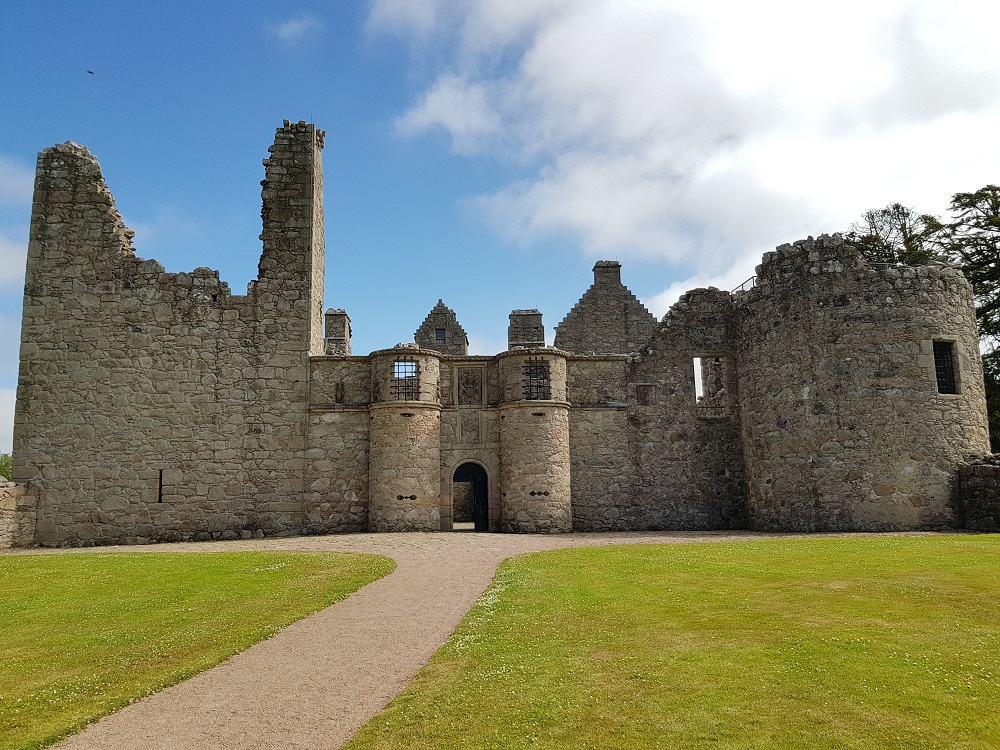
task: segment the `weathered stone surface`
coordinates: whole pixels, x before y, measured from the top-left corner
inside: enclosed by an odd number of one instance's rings
[[[244,296],[234,295],[211,268],[168,274],[157,261],[138,258],[92,154],[70,142],[40,153],[27,266],[14,443],[15,485],[0,486],[0,545],[85,545],[353,531],[437,530],[465,517],[466,477],[485,487],[490,531],[549,533],[576,530],[709,529],[869,530],[989,527],[997,522],[995,465],[958,466],[987,450],[985,403],[971,290],[959,271],[942,264],[914,267],[871,267],[836,236],[788,244],[765,256],[754,285],[735,293],[703,288],[686,293],[658,323],[622,284],[617,261],[598,262],[593,285],[557,328],[557,348],[546,347],[539,310],[514,310],[510,317],[507,353],[471,357],[455,313],[440,301],[417,330],[414,343],[352,357],[347,312],[323,309],[322,133],[306,123],[284,123],[265,163],[259,276]],[[954,354],[957,393],[938,392],[935,343]]]
[[[620,263],[616,261],[598,261],[594,267],[594,283],[557,327],[554,345],[558,348],[580,353],[626,354],[639,351],[649,340],[655,328],[656,319],[634,295],[622,284],[620,274]]]

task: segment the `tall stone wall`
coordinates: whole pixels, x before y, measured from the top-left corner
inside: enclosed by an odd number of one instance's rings
[[[321,131],[302,123],[278,129],[263,188],[264,244],[259,277],[244,296],[237,296],[207,267],[180,274],[166,273],[157,261],[139,259],[94,157],[84,148],[68,142],[39,154],[26,275],[20,369],[14,433],[14,477],[38,490],[36,541],[44,545],[128,543],[165,539],[214,538],[298,532],[303,526],[302,495],[309,397],[309,354],[322,352],[321,309],[322,287]]]
[[[305,531],[309,533],[355,532],[368,530],[369,506],[369,443],[370,439],[369,408],[371,397],[371,363],[368,357],[330,356],[311,359],[309,440],[307,449],[304,500],[306,521]]]
[[[569,394],[574,407],[571,417],[574,527],[578,530],[683,529],[742,528],[745,524],[745,486],[742,450],[739,439],[734,368],[732,362],[732,307],[729,294],[712,288],[688,292],[669,311],[640,356],[621,360],[622,375],[610,377],[609,364],[598,358],[573,358],[570,381],[578,385]],[[708,356],[726,361],[729,387],[721,402],[708,407],[697,399],[694,359]],[[615,399],[616,403],[597,408],[594,401]],[[619,391],[608,390],[608,382],[620,382]]]
[[[756,287],[736,297],[736,333],[742,437],[748,471],[750,521],[753,528],[796,530],[880,530],[945,528],[957,522],[950,496],[953,473],[964,457],[988,451],[984,390],[971,288],[959,270],[940,263],[917,267],[872,268],[836,235],[783,246],[765,256],[758,270]],[[951,342],[957,360],[958,394],[939,393],[935,375],[933,342]]]

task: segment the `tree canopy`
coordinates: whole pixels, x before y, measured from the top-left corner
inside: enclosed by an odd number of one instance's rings
[[[865,212],[860,220],[852,224],[845,236],[870,261],[918,265],[938,256],[958,265],[973,286],[981,344],[992,448],[1000,452],[1000,187],[990,184],[972,193],[955,193],[949,206],[950,220],[944,221],[933,215],[919,213],[898,203]]]

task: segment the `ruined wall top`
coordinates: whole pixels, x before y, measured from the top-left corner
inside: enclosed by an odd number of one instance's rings
[[[594,282],[564,319],[556,328],[555,346],[568,351],[623,354],[639,351],[652,335],[656,324],[654,317],[621,281],[619,261],[597,261],[593,269]]]

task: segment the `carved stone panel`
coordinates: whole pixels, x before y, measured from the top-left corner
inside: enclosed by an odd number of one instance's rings
[[[460,442],[467,445],[476,445],[481,443],[481,425],[480,412],[477,410],[463,410],[460,416]]]
[[[480,368],[459,368],[458,375],[458,401],[459,405],[483,405],[483,370]]]

